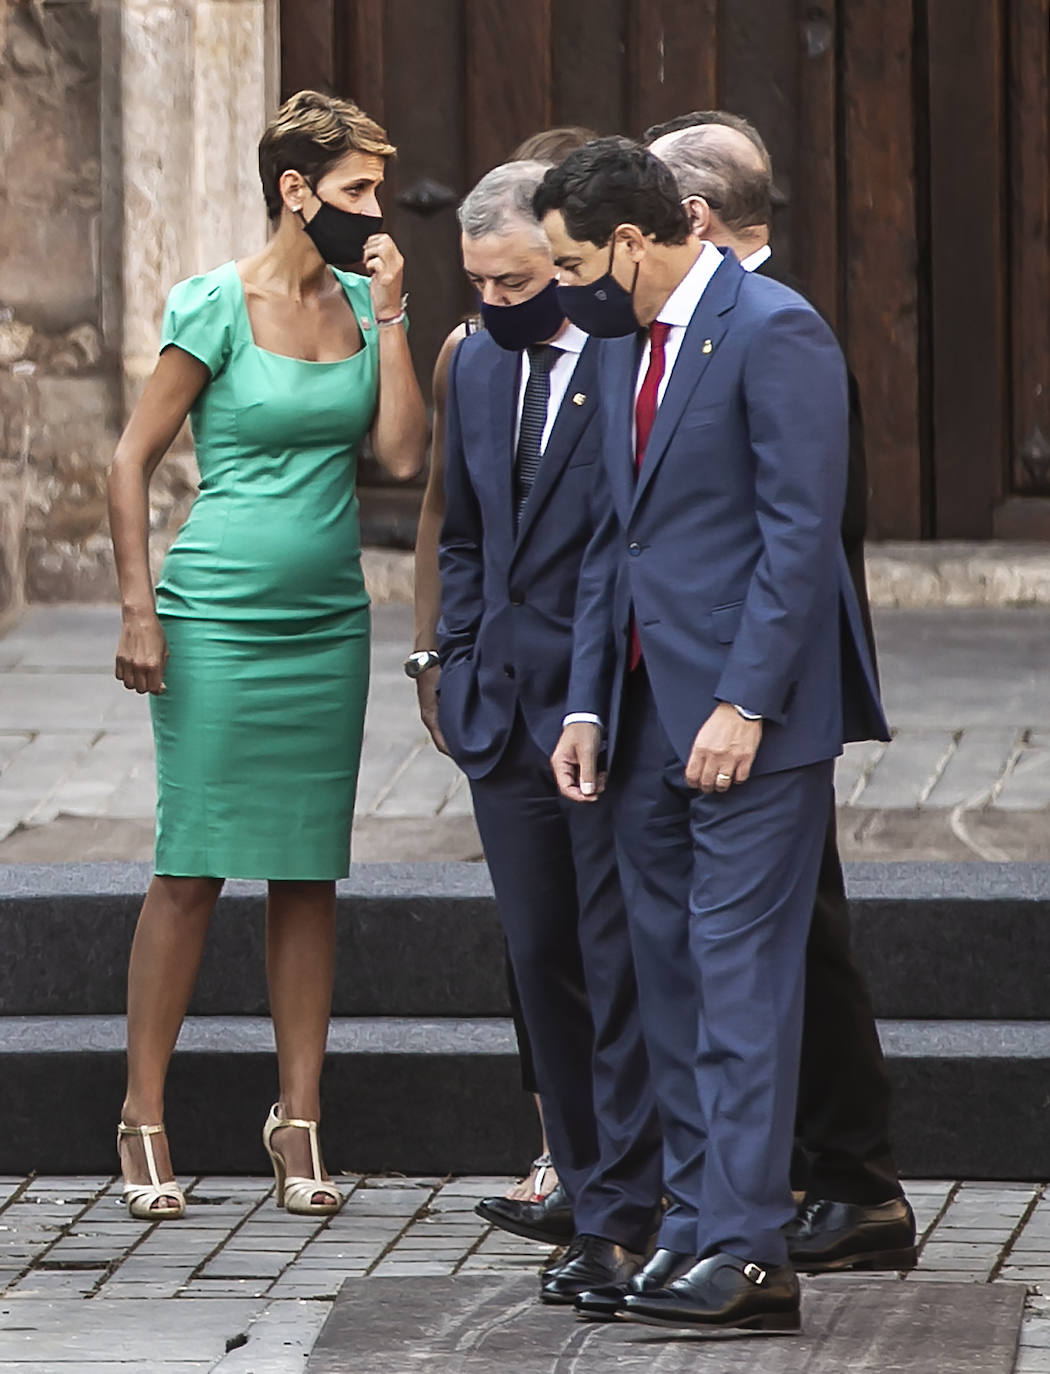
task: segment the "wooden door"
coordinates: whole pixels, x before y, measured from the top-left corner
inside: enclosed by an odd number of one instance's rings
[[[784,205],[775,218],[775,248],[837,330],[861,385],[866,418],[872,538],[1050,536],[1050,0],[527,0],[287,0],[282,9],[283,92],[310,86],[352,96],[385,125],[400,149],[385,196],[384,213],[406,257],[414,356],[425,383],[444,334],[473,304],[459,267],[455,204],[477,179],[532,132],[561,123],[632,134],[683,111],[721,106],[752,118],[769,144]]]

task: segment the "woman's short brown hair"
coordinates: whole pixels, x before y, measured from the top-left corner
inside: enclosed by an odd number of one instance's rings
[[[386,158],[394,155],[397,149],[389,143],[385,130],[351,101],[304,89],[284,102],[266,128],[259,144],[259,170],[267,211],[272,222],[279,218],[283,202],[279,188],[280,176],[287,170],[299,171],[313,190],[328,170],[350,153],[357,152]]]

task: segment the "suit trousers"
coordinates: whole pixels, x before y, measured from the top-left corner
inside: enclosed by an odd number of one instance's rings
[[[832,760],[752,778],[727,792],[704,795],[686,785],[683,765],[664,733],[644,668],[630,674],[609,788],[623,885],[631,928],[642,1022],[664,1138],[664,1188],[669,1200],[657,1243],[672,1250],[703,1256],[723,1251],[770,1266],[787,1262],[782,1227],[796,1214],[789,1180],[803,1016],[805,950],[824,839]]]
[[[627,921],[618,877],[610,811],[605,803],[577,805],[560,798],[547,756],[533,740],[519,713],[506,752],[488,775],[471,783],[475,814],[493,884],[533,1059],[552,1158],[573,1206],[576,1232],[600,1236],[634,1250],[644,1250],[655,1226],[660,1195],[661,1149],[659,1128],[641,1029]]]

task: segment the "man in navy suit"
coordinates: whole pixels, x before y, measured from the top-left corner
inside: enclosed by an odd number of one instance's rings
[[[846,370],[837,343],[819,315],[792,290],[742,270],[735,256],[694,239],[671,172],[637,143],[603,138],[548,172],[533,202],[552,245],[566,315],[604,341],[599,369],[607,510],[581,572],[573,666],[564,731],[552,758],[562,793],[586,807],[599,805],[601,724],[607,725],[609,789],[635,958],[642,1021],[664,1137],[664,1189],[670,1200],[653,1260],[632,1281],[620,1315],[661,1325],[798,1328],[799,1283],[788,1261],[784,1229],[795,1216],[789,1173],[799,1067],[805,951],[833,784],[833,762],[846,739],[888,734],[839,534],[846,483],[848,435]]]
[[[470,779],[476,817],[491,875],[533,1056],[551,1155],[571,1202],[576,1234],[562,1263],[544,1272],[541,1299],[570,1305],[583,1290],[627,1281],[638,1268],[657,1220],[661,1168],[659,1131],[640,1026],[631,952],[608,806],[574,807],[560,796],[548,763],[566,710],[578,568],[597,524],[592,498],[599,459],[596,350],[585,334],[567,322],[558,303],[549,246],[530,204],[546,167],[518,161],[499,167],[482,179],[460,207],[464,266],[479,295],[485,328],[458,345],[449,372],[445,450],[445,516],[439,546],[441,587],[439,724],[449,751]]]
[[[789,1252],[796,1270],[907,1269],[915,1264],[915,1219],[900,1184],[890,1142],[890,1090],[868,987],[850,949],[850,917],[838,847],[835,808],[831,806],[806,957],[806,996],[792,1185],[806,1195],[789,1233]],[[697,111],[646,131],[645,142],[673,173],[696,238],[733,249],[745,270],[756,271],[805,293],[784,268],[770,240],[773,166],[763,140],[748,121],[724,111]],[[841,531],[843,546],[874,663],[875,652],[866,585],[864,551],[867,511],[867,473],[859,385],[849,374],[849,468]]]

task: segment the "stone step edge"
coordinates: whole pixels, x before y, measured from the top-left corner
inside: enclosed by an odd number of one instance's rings
[[[503,1018],[432,1018],[372,1017],[332,1019],[328,1044],[328,1055],[473,1056],[515,1056],[516,1048],[511,1020]],[[1050,1059],[1050,1021],[951,1021],[884,1020],[877,1023],[885,1054],[892,1059],[985,1059],[1030,1060]],[[0,1054],[63,1054],[124,1052],[124,1016],[49,1016],[45,1017],[0,1017]],[[262,1017],[187,1017],[176,1053],[272,1053],[273,1047],[272,1022]]]
[[[926,609],[937,607],[966,608],[1014,608],[1026,606],[1050,606],[1050,551],[1045,544],[943,541],[931,542],[895,542],[869,543],[866,550],[866,568],[870,603],[877,608]],[[411,552],[367,546],[362,552],[362,563],[367,587],[375,604],[411,604],[413,598],[414,556]]]

